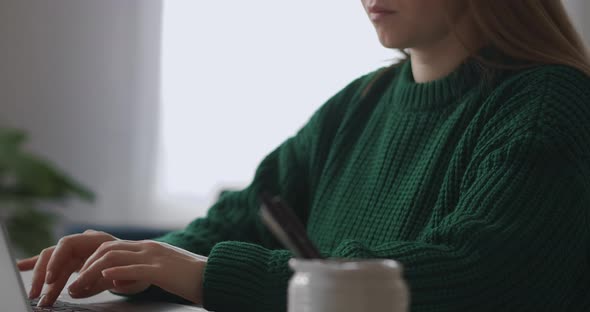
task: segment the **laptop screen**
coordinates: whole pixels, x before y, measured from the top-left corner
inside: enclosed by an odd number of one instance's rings
[[[22,282],[20,278],[20,274],[16,268],[13,255],[10,249],[7,235],[0,219],[0,305],[0,311],[8,311],[21,312],[30,311],[30,307],[26,298]]]

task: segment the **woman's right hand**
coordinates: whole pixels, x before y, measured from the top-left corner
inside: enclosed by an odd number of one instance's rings
[[[107,233],[90,230],[88,230],[83,233],[66,236],[59,240],[57,245],[44,249],[38,256],[18,261],[17,265],[20,271],[24,271],[33,270],[32,285],[29,294],[29,299],[40,297],[44,284],[48,284],[44,298],[40,301],[44,304],[52,304],[57,298],[66,284],[71,274],[81,269],[89,257],[104,243],[117,240],[117,238]],[[115,286],[112,281],[103,281],[106,285],[99,287],[100,291],[110,289],[123,293],[131,293],[135,291],[138,285],[131,285],[125,283]],[[144,290],[146,285],[141,285]]]

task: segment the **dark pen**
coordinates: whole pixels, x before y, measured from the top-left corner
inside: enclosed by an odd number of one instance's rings
[[[260,215],[263,222],[276,237],[284,245],[298,258],[311,259],[319,259],[323,258],[317,249],[308,237],[304,227],[295,214],[286,203],[278,196],[272,197],[268,192],[263,192],[260,196],[261,205],[260,210]]]

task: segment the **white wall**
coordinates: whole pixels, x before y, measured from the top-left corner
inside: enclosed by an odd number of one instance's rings
[[[171,214],[195,217],[205,214],[221,188],[241,188],[249,184],[261,159],[287,138],[295,133],[326,100],[356,78],[379,67],[388,65],[395,52],[382,46],[359,1],[325,0],[301,0],[279,4],[280,12],[269,8],[270,0],[250,2],[238,1],[187,1],[164,1],[162,48],[162,97],[156,184],[154,190],[155,214]],[[223,12],[223,19],[210,12]],[[337,14],[333,14],[335,6],[339,8]]]
[[[95,207],[75,202],[66,214],[73,219],[122,223],[137,220],[137,213],[141,206],[139,192],[131,194],[128,190],[142,188],[151,177],[142,174],[150,163],[154,148],[149,137],[155,135],[155,114],[158,108],[158,75],[160,2],[149,0],[104,0],[96,1],[62,0],[41,1],[35,0],[1,0],[0,5],[0,124],[28,129],[32,139],[30,149],[46,156],[101,195]]]
[[[564,4],[565,4],[572,19],[575,25],[582,36],[585,40],[586,44],[590,47],[590,0],[564,0]]]

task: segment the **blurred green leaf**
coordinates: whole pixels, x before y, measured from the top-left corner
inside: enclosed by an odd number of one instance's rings
[[[95,196],[87,189],[73,181],[72,179],[55,169],[47,162],[41,159],[24,154],[19,154],[15,153],[0,157],[0,169],[3,173],[4,179],[0,193],[6,193],[30,197],[60,200],[75,195],[85,200],[92,201]]]
[[[41,250],[53,244],[54,242],[53,226],[56,220],[56,216],[52,214],[38,211],[28,205],[24,205],[15,210],[15,212],[8,220],[7,227],[10,238],[14,245],[26,256],[30,256],[38,254]]]
[[[38,211],[35,205],[41,201],[64,201],[72,197],[76,197],[88,201],[93,201],[95,197],[91,191],[75,181],[46,160],[22,150],[23,145],[27,139],[26,133],[20,130],[0,127],[0,210],[4,206],[13,208],[9,212],[8,228],[9,234],[14,243],[24,252],[30,254],[36,253],[53,242],[53,235],[52,228],[56,217],[51,214]]]
[[[7,152],[15,150],[23,144],[26,141],[27,137],[26,133],[20,130],[15,129],[3,128],[0,127],[0,155]]]

